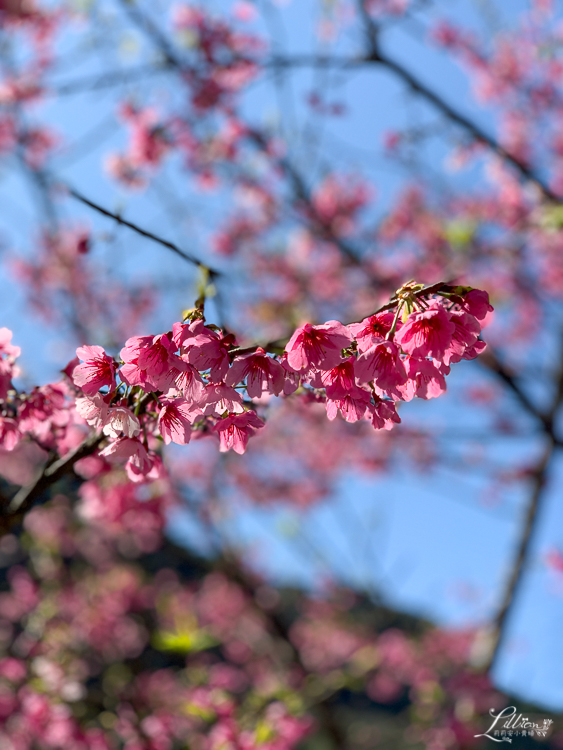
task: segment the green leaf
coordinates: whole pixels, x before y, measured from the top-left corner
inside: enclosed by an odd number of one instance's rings
[[[475,221],[460,219],[456,219],[446,223],[443,229],[445,238],[454,249],[463,249],[471,242],[477,229],[477,224]]]
[[[546,229],[557,230],[563,228],[563,206],[559,205],[552,206],[548,206],[544,208],[539,219],[540,226]]]
[[[175,652],[184,654],[202,651],[217,645],[218,641],[203,629],[196,629],[187,628],[176,632],[158,632],[153,639],[153,645],[157,650]]]

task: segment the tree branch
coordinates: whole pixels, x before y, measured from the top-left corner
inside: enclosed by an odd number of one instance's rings
[[[500,605],[491,629],[490,655],[484,666],[491,671],[497,662],[506,638],[507,623],[514,608],[518,593],[521,588],[525,571],[528,564],[533,536],[537,528],[537,521],[542,502],[544,501],[549,471],[556,447],[560,445],[553,428],[557,413],[563,401],[563,354],[562,352],[559,370],[555,383],[555,391],[549,411],[542,418],[549,441],[532,475],[532,490],[512,567]],[[518,393],[508,378],[506,381],[518,396]],[[519,396],[523,404],[522,395]]]
[[[477,141],[485,144],[499,156],[514,167],[524,179],[534,184],[547,199],[557,203],[561,202],[561,197],[556,193],[525,163],[509,152],[494,138],[468,117],[462,114],[400,63],[390,58],[381,51],[379,41],[379,29],[367,10],[364,0],[357,0],[359,12],[364,24],[368,46],[367,60],[386,68],[397,76],[415,92],[425,99],[451,121],[460,126]]]
[[[479,362],[486,367],[498,377],[512,392],[526,411],[540,423],[544,431],[558,448],[563,443],[556,435],[554,431],[554,416],[550,411],[546,414],[542,413],[536,406],[517,381],[514,375],[499,359],[495,352],[489,346],[486,351],[479,357]]]
[[[537,526],[537,520],[542,501],[544,499],[549,469],[555,448],[554,441],[550,440],[532,475],[532,491],[516,550],[514,561],[508,578],[503,596],[492,626],[490,638],[490,654],[484,665],[485,671],[491,671],[497,663],[506,639],[507,625],[509,617],[514,608],[518,593],[521,588],[525,571],[528,565],[532,539]]]
[[[26,487],[20,488],[15,495],[2,509],[0,513],[0,535],[7,533],[13,526],[20,522],[26,513],[44,494],[48,489],[65,475],[70,472],[78,461],[94,453],[104,436],[99,434],[95,434],[88,437],[72,452],[65,456],[45,465],[36,480]]]
[[[104,73],[98,75],[72,79],[61,83],[52,84],[45,93],[60,96],[82,93],[86,91],[94,91],[105,88],[109,88],[127,83],[138,81],[142,81],[148,76],[156,75],[170,71],[170,65],[165,63],[157,65],[144,65],[132,68]]]
[[[78,190],[62,182],[56,182],[57,186],[61,188],[73,198],[86,205],[101,214],[113,220],[119,224],[127,227],[138,234],[155,242],[165,247],[186,261],[208,272],[211,278],[216,278],[220,276],[220,272],[210,267],[192,255],[181,249],[175,244],[166,240],[159,236],[131,222],[124,219],[118,214],[112,212],[89,199]]]

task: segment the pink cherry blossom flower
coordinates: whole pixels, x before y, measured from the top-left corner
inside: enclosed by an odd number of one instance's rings
[[[455,363],[461,360],[466,350],[474,346],[481,330],[481,326],[478,320],[472,315],[461,310],[449,312],[450,319],[455,327],[451,343],[444,355],[443,360],[445,364]]]
[[[149,451],[147,454],[147,461],[141,461],[137,456],[133,456],[126,462],[125,469],[128,477],[131,482],[137,483],[152,482],[162,478],[165,472],[161,458],[156,454]]]
[[[284,371],[284,382],[283,391],[284,395],[288,396],[294,393],[299,388],[300,382],[299,374],[294,371],[287,362],[287,355],[284,353],[280,361],[281,366]]]
[[[203,413],[206,415],[221,415],[225,412],[243,413],[244,409],[242,405],[243,398],[241,393],[224,383],[211,383],[205,387],[205,394],[204,401],[205,407]]]
[[[167,388],[172,381],[174,367],[179,370],[181,366],[174,354],[176,347],[165,333],[158,336],[131,337],[126,343],[125,347],[121,350],[120,355],[125,364],[120,369],[120,378],[128,385],[133,386],[137,385],[146,390]]]
[[[360,383],[373,382],[378,391],[386,393],[392,391],[398,386],[404,384],[407,379],[405,368],[400,356],[399,347],[393,342],[385,340],[375,344],[358,357],[355,368],[356,375]]]
[[[154,456],[149,453],[138,438],[121,437],[116,440],[108,444],[104,449],[100,451],[99,455],[103,457],[114,457],[120,459],[127,459],[126,468],[127,474],[131,480],[135,482],[144,481],[149,475],[154,466]]]
[[[13,360],[20,356],[21,352],[20,347],[12,345],[11,342],[13,335],[12,331],[6,327],[2,327],[0,330],[0,354],[10,358]]]
[[[142,350],[150,346],[154,337],[150,336],[135,336],[130,338],[126,341],[125,346],[121,349],[120,354],[121,359],[126,363],[137,363]]]
[[[174,354],[177,348],[166,333],[154,337],[149,346],[140,348],[137,364],[139,368],[148,372],[150,378],[154,378],[162,375],[170,369],[170,355]]]
[[[231,414],[217,423],[213,429],[219,434],[220,444],[220,452],[225,452],[232,449],[237,453],[242,455],[246,449],[249,437],[253,435],[257,429],[264,427],[264,422],[258,417],[254,411],[247,411],[242,414]]]
[[[371,394],[367,391],[354,385],[352,388],[341,397],[332,399],[327,397],[326,405],[327,415],[329,420],[334,420],[339,409],[342,415],[347,422],[355,422],[363,418],[370,403],[371,398]]]
[[[122,436],[129,438],[137,437],[141,430],[141,426],[138,418],[128,408],[121,406],[117,406],[109,409],[104,420],[103,433],[108,436],[114,438],[118,438]]]
[[[366,318],[361,323],[353,323],[348,326],[353,338],[357,341],[357,347],[359,352],[365,352],[375,343],[385,339],[387,334],[391,329],[394,318],[394,313],[389,311],[375,314]]]
[[[65,382],[46,385],[35,389],[20,406],[18,411],[19,421],[19,427],[22,432],[29,432],[46,444],[52,445],[65,431],[56,428],[65,428],[70,420],[70,412],[68,406],[69,389]]]
[[[187,352],[185,356],[188,362],[193,365],[201,372],[209,370],[212,381],[219,382],[224,378],[229,368],[230,361],[228,353],[229,345],[233,342],[230,336],[222,337],[215,331],[206,327],[202,320],[195,320],[189,327],[189,331],[193,335],[189,338],[184,338],[184,343],[188,343]]]
[[[180,358],[174,356],[174,363],[171,372],[173,376],[173,390],[177,390],[188,401],[195,404],[201,404],[205,399],[205,385],[203,379],[194,366]]]
[[[108,457],[123,458],[128,459],[133,456],[137,457],[140,464],[148,463],[148,455],[147,451],[139,439],[135,438],[121,437],[116,440],[109,443],[104,449],[99,452],[99,456]]]
[[[416,397],[424,399],[436,398],[446,391],[446,384],[444,375],[438,369],[433,362],[426,359],[420,359],[409,357],[405,363],[408,379],[405,384],[397,386],[397,388],[401,394],[404,401],[409,401]]]
[[[473,289],[464,296],[465,307],[468,312],[473,315],[479,320],[483,321],[487,318],[488,314],[493,312],[494,308],[490,305],[488,292],[476,289]]]
[[[76,411],[80,417],[86,421],[91,426],[97,428],[101,427],[105,424],[109,408],[102,394],[97,393],[90,397],[77,398],[75,403],[76,407]]]
[[[76,350],[77,355],[83,362],[74,369],[72,377],[75,384],[82,389],[86,395],[94,395],[103,387],[108,386],[110,391],[114,389],[116,384],[115,375],[116,366],[112,358],[107,355],[102,347],[98,346],[84,346]]]
[[[356,385],[354,368],[356,361],[355,357],[351,356],[331,370],[328,370],[318,373],[321,385],[315,387],[324,387],[328,398],[333,399],[345,398],[347,394],[355,389]]]
[[[276,360],[268,356],[260,346],[255,352],[235,358],[235,359],[225,378],[225,384],[233,386],[246,379],[246,385],[249,398],[260,398],[264,392],[270,393],[277,396],[283,390],[285,377],[283,368]]]
[[[176,399],[163,401],[163,406],[159,414],[157,426],[161,436],[167,445],[171,442],[182,445],[189,444],[191,433],[191,427],[200,410],[194,411],[193,406],[184,399]]]
[[[408,317],[406,322],[395,335],[395,340],[406,353],[418,358],[429,357],[442,360],[451,343],[455,328],[446,311],[441,305],[437,304],[424,312],[411,313]]]
[[[176,345],[177,349],[181,349],[183,343],[185,339],[194,335],[190,330],[189,325],[181,322],[177,322],[173,324],[172,333],[172,340]]]
[[[396,406],[394,402],[376,399],[375,404],[368,406],[368,412],[371,413],[371,418],[372,424],[375,429],[382,429],[389,430],[393,428],[394,424],[402,422],[396,410]]]
[[[79,357],[75,357],[60,371],[64,374],[72,381],[72,374],[74,370],[80,363]]]
[[[348,347],[351,342],[351,335],[347,328],[337,321],[329,321],[323,325],[313,326],[308,323],[296,330],[286,346],[287,362],[296,372],[305,372],[314,367],[321,370],[329,370],[336,366],[341,360],[341,350]]]
[[[10,418],[0,417],[0,448],[8,451],[12,451],[17,446],[21,439],[21,434],[18,428],[18,424],[15,420]]]
[[[466,349],[462,355],[462,359],[469,360],[475,359],[478,356],[487,348],[487,343],[481,340],[477,340],[473,346]]]

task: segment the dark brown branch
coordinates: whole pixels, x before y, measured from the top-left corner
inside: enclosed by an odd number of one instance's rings
[[[561,442],[556,435],[554,431],[553,416],[550,412],[546,414],[542,413],[534,404],[532,400],[521,387],[515,376],[499,359],[494,351],[489,346],[486,351],[479,357],[479,362],[493,372],[512,392],[526,411],[540,423],[544,431],[552,440],[555,446],[560,446]]]
[[[71,471],[78,461],[94,453],[104,436],[96,434],[88,437],[73,451],[68,455],[46,464],[35,481],[26,487],[20,488],[12,499],[1,509],[0,526],[0,534],[6,533],[15,525],[20,522],[33,505],[42,498],[50,487]]]
[[[491,633],[490,655],[484,666],[486,670],[492,670],[497,662],[506,639],[508,618],[513,609],[523,582],[524,573],[528,566],[532,539],[537,526],[537,520],[541,502],[544,498],[550,464],[556,447],[551,439],[532,475],[532,490],[517,546],[516,553],[500,606],[496,615]]]
[[[549,411],[542,418],[549,441],[532,475],[532,490],[511,571],[491,632],[490,656],[486,664],[487,669],[492,669],[497,662],[506,638],[507,623],[517,600],[529,559],[532,540],[537,528],[537,521],[547,485],[548,475],[556,447],[560,444],[554,432],[554,422],[563,400],[563,355],[562,353],[559,371],[555,380],[555,390]],[[510,379],[506,381],[510,386]]]
[[[367,40],[368,50],[367,60],[386,68],[395,74],[416,93],[422,97],[450,120],[461,127],[477,141],[486,145],[505,161],[513,166],[524,179],[536,185],[544,196],[553,202],[561,202],[561,197],[550,188],[528,165],[509,152],[494,138],[468,117],[462,114],[400,63],[390,58],[381,51],[377,25],[370,15],[366,7],[365,0],[358,0],[358,9],[363,22]]]
[[[535,185],[546,198],[554,202],[561,202],[561,196],[556,193],[525,163],[509,152],[494,138],[473,121],[458,111],[435,92],[423,83],[412,73],[400,64],[378,51],[371,59],[394,73],[406,83],[411,89],[424,98],[450,120],[464,129],[478,142],[485,144],[500,157],[515,168],[525,180]]]
[[[89,199],[76,189],[58,181],[57,185],[72,197],[101,214],[113,220],[119,224],[127,227],[138,234],[155,242],[165,247],[186,261],[208,272],[211,278],[216,278],[220,276],[220,272],[211,268],[194,256],[181,249],[176,245],[149,231],[142,228],[138,225],[124,219],[120,215],[110,211]]]
[[[263,344],[248,346],[250,347],[232,349],[229,353],[234,356],[240,356],[254,352],[259,346],[266,351],[276,354],[282,353],[287,343],[288,338],[279,339]],[[416,298],[420,298],[443,292],[451,294],[455,287],[445,282],[439,282],[434,284],[427,286],[413,293],[412,296]],[[371,313],[370,316],[394,309],[397,305],[398,299],[395,295],[391,301],[383,305]],[[355,319],[355,321],[348,321],[346,325],[353,323],[362,322]]]

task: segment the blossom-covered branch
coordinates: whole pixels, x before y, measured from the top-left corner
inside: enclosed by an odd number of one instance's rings
[[[486,346],[479,337],[482,325],[492,310],[486,293],[475,289],[439,284],[428,287],[411,282],[403,286],[391,301],[363,321],[346,325],[334,320],[318,325],[305,323],[294,332],[282,351],[269,352],[261,347],[238,349],[234,335],[205,322],[202,307],[195,307],[183,321],[175,323],[171,331],[152,336],[135,336],[126,342],[117,361],[97,345],[77,348],[77,360],[66,368],[67,380],[23,395],[11,389],[19,349],[10,343],[11,333],[3,328],[1,446],[12,450],[27,433],[45,442],[61,456],[71,426],[86,424],[108,439],[99,456],[109,460],[124,460],[129,478],[135,482],[157,478],[162,473],[157,441],[185,445],[194,437],[213,435],[219,439],[220,450],[244,453],[250,438],[265,426],[255,407],[272,396],[288,396],[297,392],[303,400],[323,401],[330,421],[340,413],[348,423],[367,419],[375,429],[390,429],[400,421],[397,404],[415,398],[436,398],[446,390],[445,379],[453,363],[476,357]],[[35,490],[14,501],[19,507],[37,494]]]

